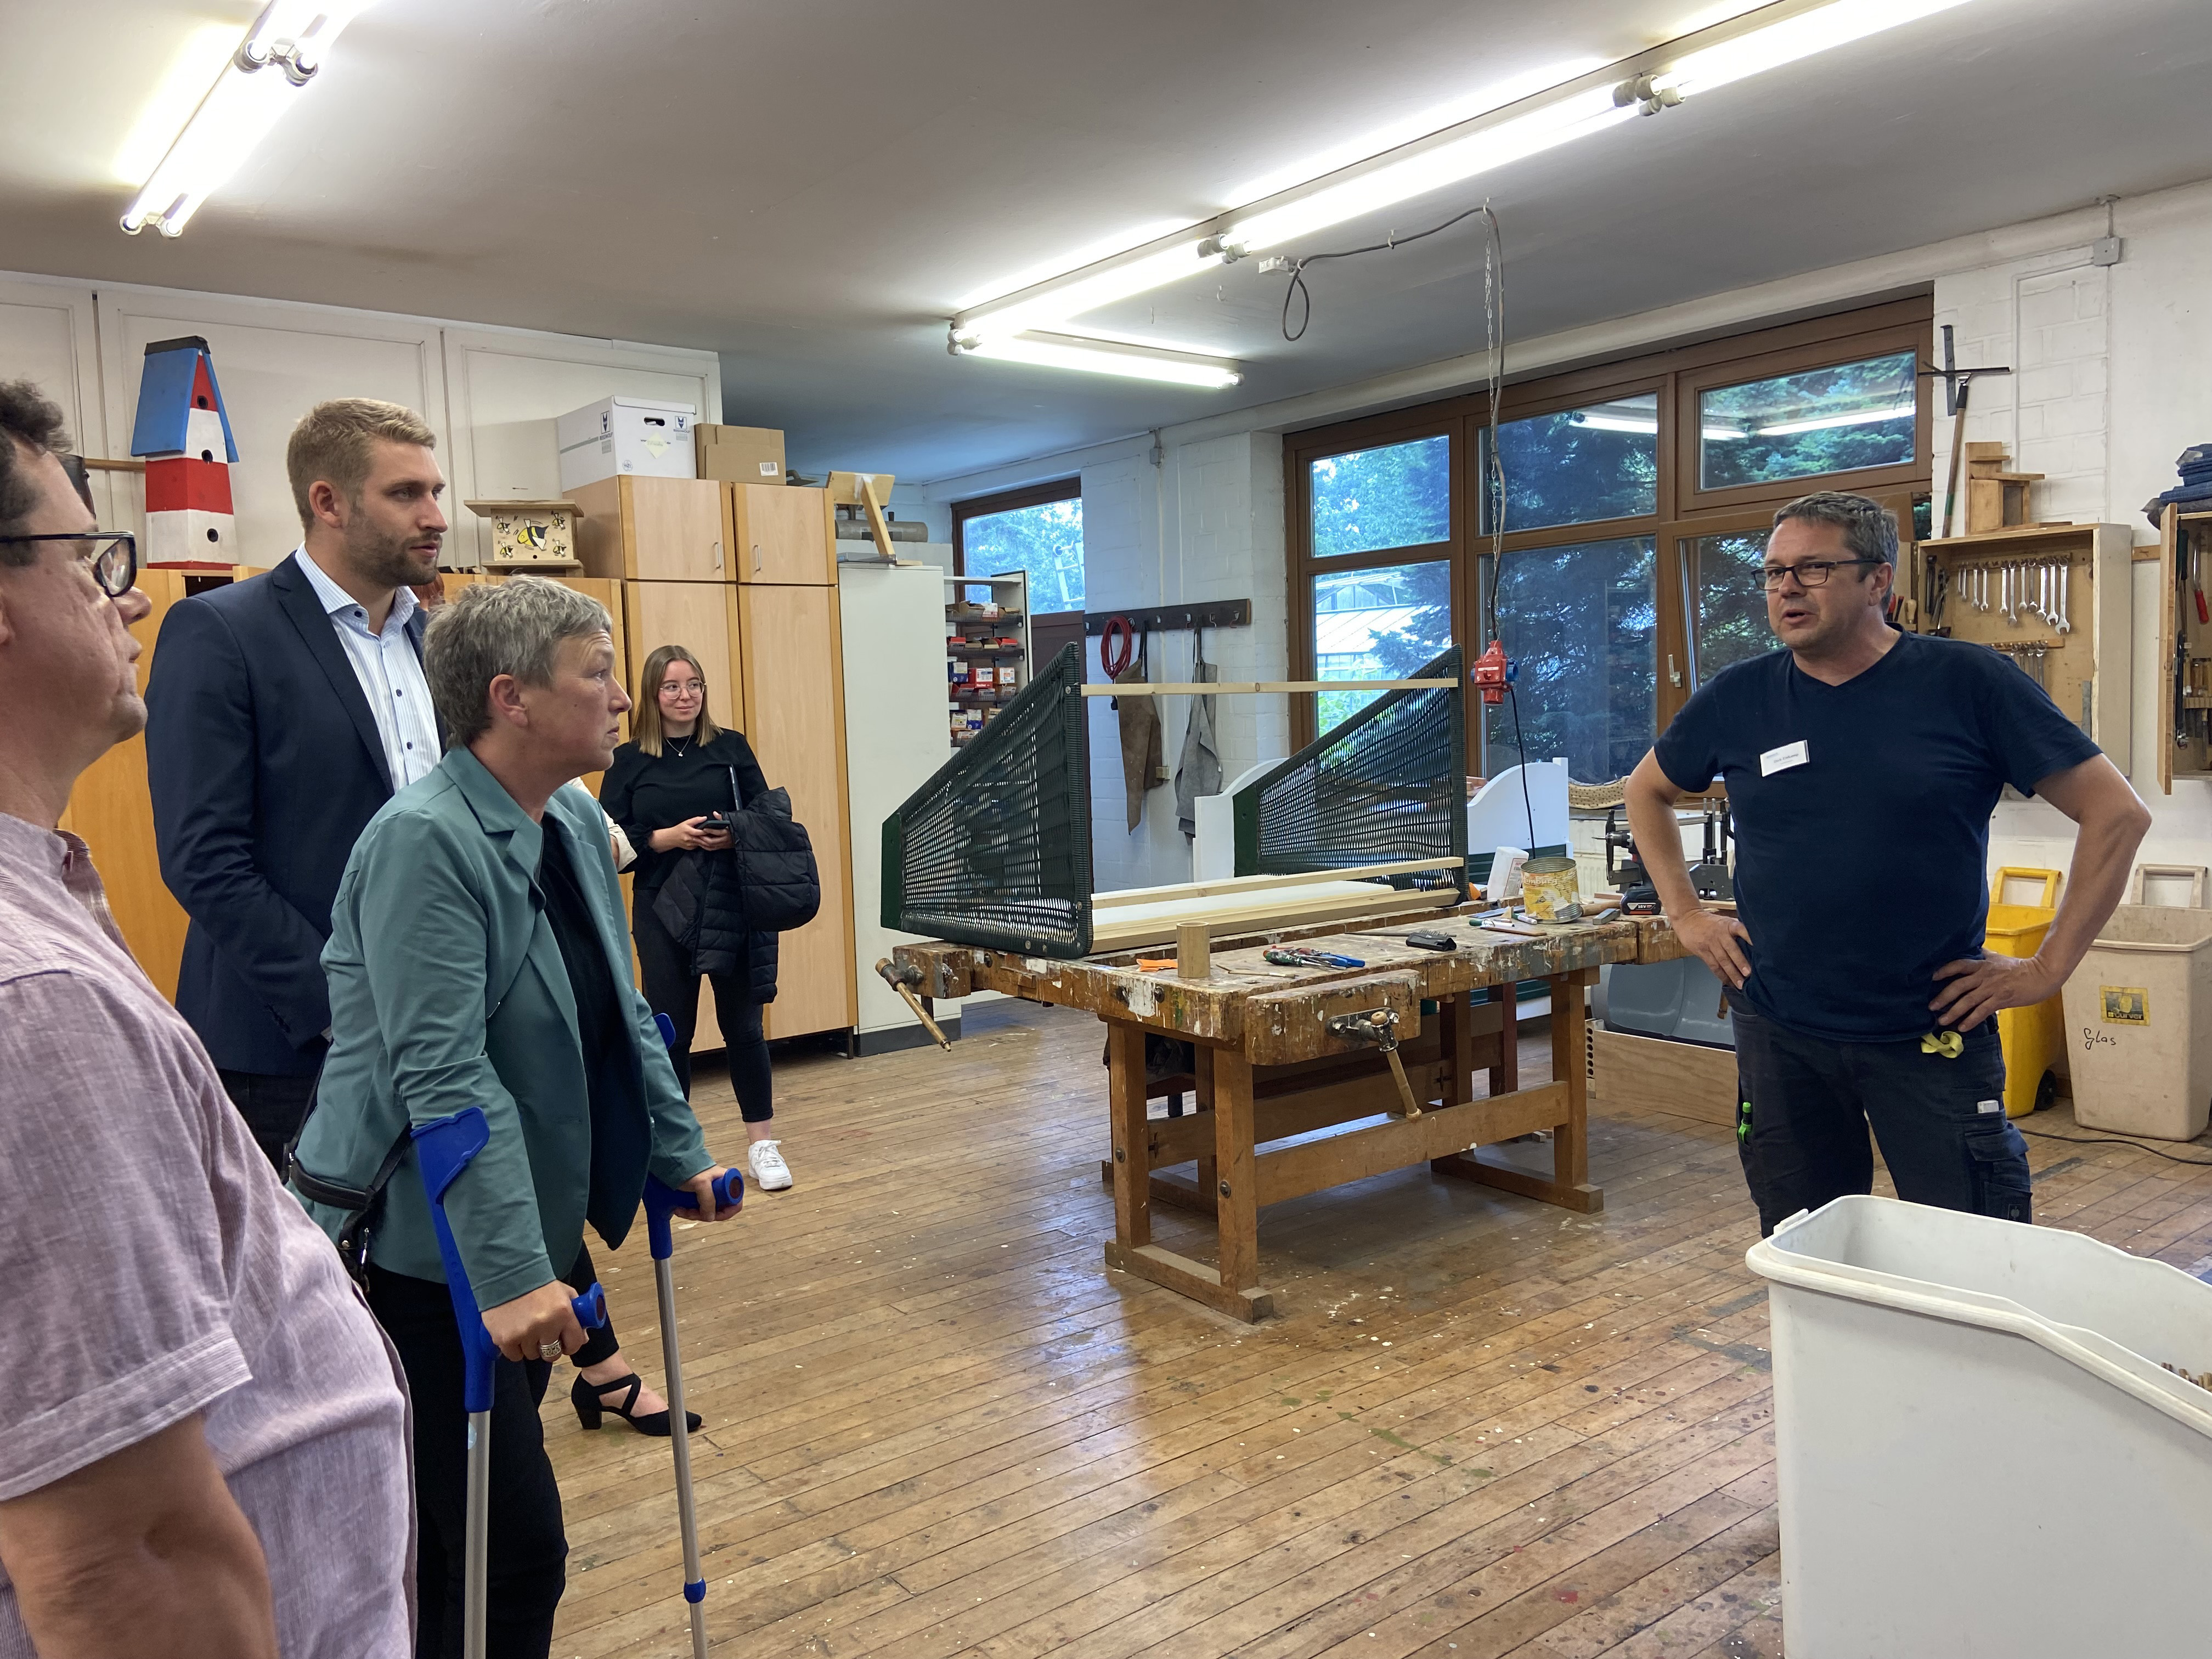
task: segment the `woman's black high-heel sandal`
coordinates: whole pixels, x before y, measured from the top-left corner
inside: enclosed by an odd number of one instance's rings
[[[571,1389],[571,1400],[583,1430],[594,1431],[600,1428],[604,1413],[611,1413],[623,1419],[640,1433],[656,1437],[669,1437],[672,1432],[670,1413],[667,1408],[651,1413],[635,1414],[631,1409],[644,1385],[635,1372],[605,1383],[593,1384],[579,1372]],[[620,1405],[606,1405],[601,1395],[618,1389],[626,1390]],[[688,1431],[697,1433],[704,1420],[696,1413],[686,1411]]]

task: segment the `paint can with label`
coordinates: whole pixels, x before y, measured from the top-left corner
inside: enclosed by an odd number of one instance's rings
[[[1580,920],[1578,870],[1573,857],[1563,855],[1532,856],[1521,868],[1523,907],[1529,919],[1539,922],[1566,922]]]

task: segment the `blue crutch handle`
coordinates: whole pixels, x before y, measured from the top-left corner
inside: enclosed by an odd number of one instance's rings
[[[647,1218],[649,1249],[653,1260],[667,1260],[672,1254],[672,1214],[677,1211],[695,1212],[697,1208],[696,1195],[690,1188],[678,1189],[648,1176],[643,1196]],[[742,1206],[744,1183],[741,1172],[730,1168],[714,1181],[713,1188],[717,1208],[737,1209]]]
[[[412,1129],[412,1137],[432,1215],[465,1358],[465,1406],[471,1413],[491,1409],[495,1365],[500,1357],[477,1304],[445,1208],[445,1198],[453,1182],[489,1142],[489,1123],[482,1109],[473,1106]],[[586,1329],[601,1328],[607,1322],[605,1293],[596,1282],[586,1292],[571,1299],[572,1311]]]

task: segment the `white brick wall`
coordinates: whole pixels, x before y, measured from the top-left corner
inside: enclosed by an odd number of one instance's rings
[[[1238,599],[1252,601],[1252,627],[1207,631],[1205,653],[1224,681],[1282,678],[1287,668],[1280,439],[1268,433],[1240,433],[1186,444],[1167,443],[1156,467],[1149,447],[1084,467],[1086,606],[1091,611]],[[1173,696],[1160,702],[1163,751],[1171,782],[1150,792],[1139,828],[1128,830],[1117,719],[1105,699],[1091,699],[1090,720],[1095,887],[1104,891],[1189,879],[1190,846],[1176,828],[1172,778],[1181,756],[1191,700]],[[1287,754],[1288,719],[1280,697],[1239,697],[1215,700],[1217,751],[1230,781],[1256,760]],[[1191,677],[1194,641],[1190,633],[1155,633],[1149,642],[1152,679],[1182,681]],[[1094,640],[1088,660],[1093,678],[1104,678]]]
[[[1936,283],[1936,326],[1953,325],[1956,361],[1961,368],[2009,366],[2014,373],[1975,381],[1968,401],[1966,440],[2005,442],[2014,470],[2047,474],[2033,492],[2034,511],[2047,520],[2100,521],[2106,515],[2110,416],[2107,330],[2111,271],[2090,264],[2086,246],[1947,276]],[[1940,532],[1954,422],[1944,416],[1939,394],[1935,444],[1936,514]],[[1964,533],[1963,484],[1954,520],[1954,533]]]

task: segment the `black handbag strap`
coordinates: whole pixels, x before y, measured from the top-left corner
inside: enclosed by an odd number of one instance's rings
[[[365,1189],[317,1177],[300,1163],[295,1152],[290,1156],[289,1173],[291,1183],[307,1200],[347,1211],[349,1218],[362,1213],[374,1205],[402,1162],[412,1139],[412,1124],[401,1129]]]

